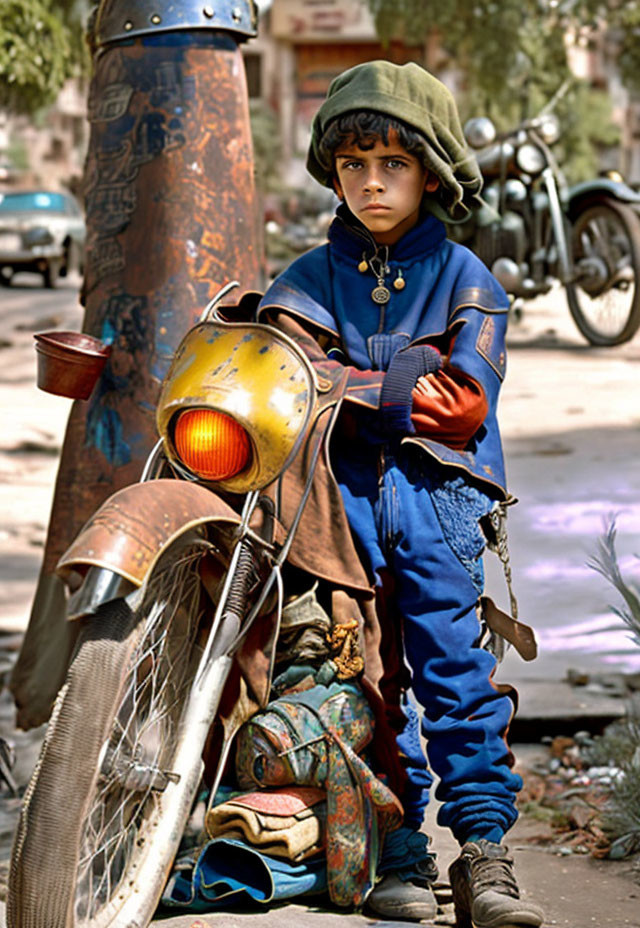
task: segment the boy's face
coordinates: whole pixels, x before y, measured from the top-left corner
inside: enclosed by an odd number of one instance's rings
[[[408,153],[398,141],[396,133],[392,130],[389,134],[389,144],[385,145],[379,137],[371,149],[363,151],[353,142],[340,146],[335,153],[335,189],[339,196],[344,199],[351,212],[364,224],[379,244],[392,245],[418,221],[423,193],[437,190],[439,179],[428,172],[414,155]]]

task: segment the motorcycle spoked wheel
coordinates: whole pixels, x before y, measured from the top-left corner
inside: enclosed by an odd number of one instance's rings
[[[610,199],[603,199],[587,208],[575,218],[570,232],[574,266],[579,267],[581,260],[593,261],[606,281],[617,278],[617,282],[603,290],[596,284],[594,291],[590,296],[588,279],[584,287],[577,281],[566,286],[570,312],[579,330],[592,345],[610,347],[626,342],[633,337],[640,326],[640,220],[630,207]]]
[[[202,591],[198,567],[204,551],[202,543],[182,552],[177,564],[175,553],[154,569],[143,604],[133,613],[122,599],[105,604],[85,625],[65,682],[57,698],[39,759],[25,795],[12,855],[7,908],[7,928],[103,928],[134,924],[142,928],[152,917],[167,878],[200,781],[202,744],[189,745],[194,733],[182,722],[202,648],[198,639]],[[193,775],[177,778],[173,771],[183,762],[178,755],[191,751]],[[136,915],[131,920],[130,903],[135,895]],[[151,874],[154,879],[141,879],[140,874]],[[162,840],[169,833],[175,840]]]

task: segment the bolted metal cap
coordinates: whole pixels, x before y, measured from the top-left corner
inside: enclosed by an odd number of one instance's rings
[[[178,30],[185,31],[203,29],[230,32],[241,38],[248,38],[257,35],[257,9],[255,0],[160,0],[136,0],[135,4],[128,0],[100,0],[95,23],[95,46],[99,47],[131,38]]]

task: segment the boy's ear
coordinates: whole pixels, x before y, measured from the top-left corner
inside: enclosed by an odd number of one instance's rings
[[[342,188],[336,176],[334,174],[332,180],[334,190],[340,200],[344,200],[344,196]]]
[[[440,185],[440,179],[434,174],[428,171],[425,183],[425,192],[432,193],[436,191]]]

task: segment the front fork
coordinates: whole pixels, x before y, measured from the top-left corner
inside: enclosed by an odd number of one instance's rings
[[[558,276],[562,284],[566,285],[572,281],[574,276],[572,257],[566,232],[565,218],[559,196],[556,178],[552,167],[548,166],[542,173],[542,177],[547,192],[551,221],[557,248],[558,258]]]

